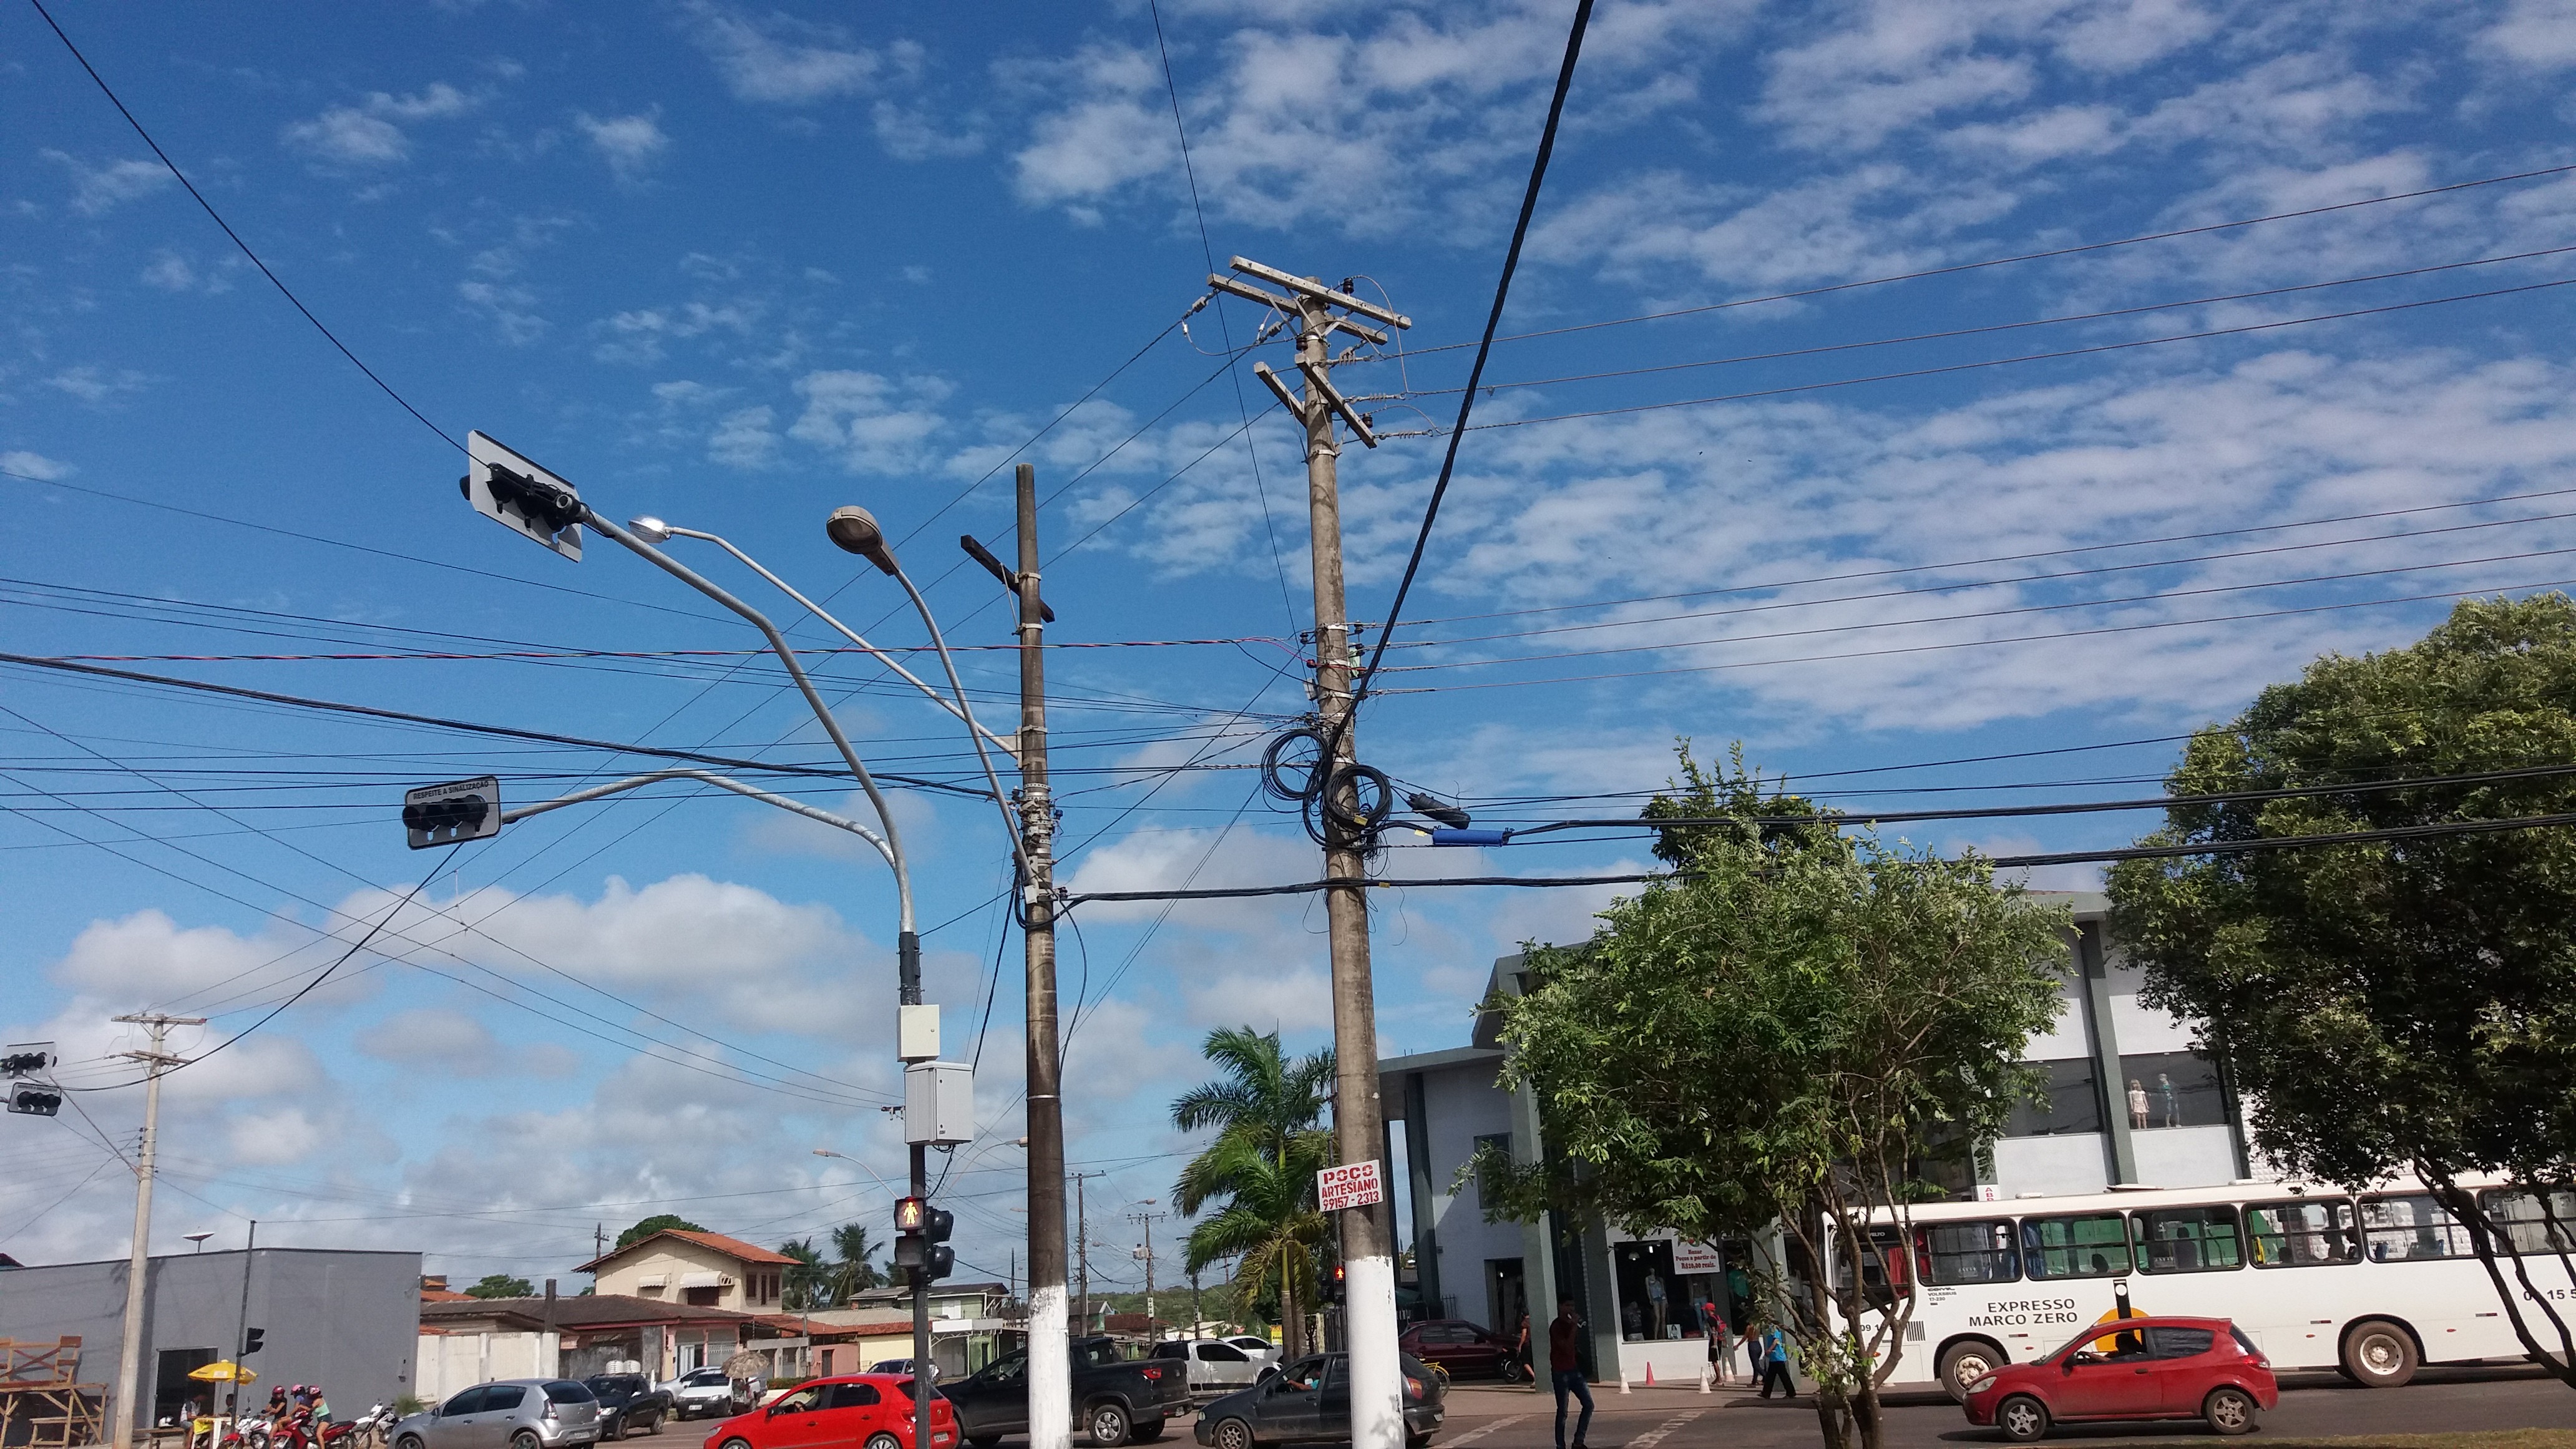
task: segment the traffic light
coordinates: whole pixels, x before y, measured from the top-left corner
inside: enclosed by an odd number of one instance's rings
[[[264,1343],[264,1328],[251,1327],[246,1329],[240,1356],[245,1358],[250,1354],[260,1351]]]
[[[479,431],[468,433],[469,472],[460,481],[460,488],[478,512],[578,563],[582,549],[580,524],[586,512],[573,485]]]
[[[6,1055],[0,1055],[0,1075],[16,1078],[42,1072],[52,1065],[53,1057],[48,1044],[26,1044],[7,1048]]]
[[[1332,1268],[1329,1301],[1339,1305],[1345,1301],[1346,1267],[1340,1263],[1335,1263]]]
[[[410,848],[419,849],[496,836],[502,826],[498,778],[488,776],[413,789],[406,792],[402,815]]]
[[[60,1090],[47,1084],[20,1081],[11,1084],[7,1108],[10,1113],[49,1116],[57,1116],[62,1100]]]
[[[896,1222],[899,1234],[894,1250],[894,1266],[908,1271],[916,1285],[936,1281],[953,1274],[955,1250],[944,1245],[953,1232],[954,1217],[952,1212],[930,1206],[923,1198],[905,1197],[897,1203]]]

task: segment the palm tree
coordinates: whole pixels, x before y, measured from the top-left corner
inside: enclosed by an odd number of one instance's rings
[[[871,1240],[867,1225],[852,1221],[835,1228],[831,1235],[837,1260],[833,1269],[833,1280],[839,1304],[846,1305],[857,1291],[879,1287],[885,1280],[874,1259],[879,1249]]]
[[[782,1306],[792,1312],[808,1312],[833,1306],[830,1278],[830,1266],[809,1238],[781,1243],[779,1252],[796,1261],[783,1273]]]
[[[1194,1227],[1187,1242],[1187,1269],[1194,1272],[1223,1257],[1243,1259],[1234,1281],[1239,1314],[1276,1286],[1285,1347],[1291,1356],[1304,1350],[1300,1304],[1316,1301],[1315,1252],[1325,1240],[1325,1221],[1317,1207],[1315,1174],[1332,1161],[1331,1138],[1316,1127],[1328,1100],[1334,1061],[1327,1051],[1292,1059],[1283,1054],[1278,1033],[1260,1033],[1247,1026],[1213,1030],[1202,1048],[1206,1058],[1223,1069],[1225,1077],[1187,1092],[1172,1105],[1175,1126],[1186,1132],[1217,1128],[1216,1140],[1184,1168],[1175,1187],[1175,1205],[1186,1215],[1222,1198],[1220,1209]]]

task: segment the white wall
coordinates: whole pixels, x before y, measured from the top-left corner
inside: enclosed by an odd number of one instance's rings
[[[2140,1182],[2166,1188],[2218,1186],[2230,1183],[2237,1176],[2229,1131],[2224,1125],[2152,1129],[2131,1132],[2132,1149]]]
[[[433,1405],[461,1389],[489,1380],[553,1376],[559,1371],[559,1336],[551,1333],[519,1332],[515,1333],[424,1333],[419,1336],[412,1391]]]
[[[1485,1278],[1487,1260],[1523,1256],[1523,1227],[1515,1222],[1486,1223],[1472,1180],[1451,1191],[1454,1175],[1473,1153],[1477,1136],[1510,1133],[1510,1097],[1494,1084],[1495,1063],[1476,1063],[1424,1072],[1427,1172],[1434,1195],[1431,1200],[1442,1296],[1455,1300],[1459,1315],[1479,1323],[1489,1316]]]
[[[2063,1135],[2011,1138],[1998,1141],[1994,1147],[1996,1171],[2001,1197],[2008,1202],[2023,1194],[2038,1193],[2052,1195],[2100,1192],[2107,1184],[2103,1138],[2100,1133],[2076,1133]]]
[[[2143,982],[2143,972],[2115,953],[2106,968],[2110,1022],[2122,1056],[2184,1052],[2197,1040],[2194,1028],[2162,1011],[2140,1005],[2136,995]]]
[[[2083,1057],[2089,1054],[2090,1048],[2087,1040],[2080,997],[2080,981],[2068,971],[2057,972],[2059,988],[2057,1019],[2049,1031],[2033,1037],[2024,1055],[2024,1060],[2036,1061]]]

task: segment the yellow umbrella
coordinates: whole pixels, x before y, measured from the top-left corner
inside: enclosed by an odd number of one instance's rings
[[[259,1376],[255,1370],[250,1370],[231,1361],[217,1361],[200,1367],[190,1372],[188,1377],[195,1380],[215,1382],[255,1382]]]

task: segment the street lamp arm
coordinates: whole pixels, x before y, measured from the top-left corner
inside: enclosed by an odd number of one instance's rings
[[[715,786],[853,833],[868,842],[892,866],[896,857],[886,841],[857,821],[714,772],[690,768],[669,768],[586,788],[546,801],[504,810],[501,818],[504,824],[671,779],[691,779]]]
[[[669,534],[711,542],[760,575],[822,622],[917,688],[934,703],[968,725],[978,736],[1000,747],[1017,762],[1018,752],[1016,744],[981,725],[966,707],[961,689],[954,704],[898,661],[873,644],[725,538],[712,533],[673,525],[665,525]]]
[[[772,622],[763,614],[584,504],[585,523],[732,611],[759,628],[875,808],[884,832],[886,850],[896,879],[899,902],[899,937],[906,956],[918,951],[912,891],[898,829],[887,802],[831,712],[812,685],[793,652]]]
[[[951,654],[924,598],[907,574],[898,566],[892,573],[912,601],[930,637],[957,699],[956,713],[970,725],[970,742],[974,745],[993,798],[1003,816],[1005,832],[1017,857],[1023,883],[1037,879],[1018,827],[984,745],[984,740],[968,711],[967,698]],[[1011,751],[1013,762],[1018,763],[1017,751]],[[1014,911],[1026,907],[1023,901]]]

